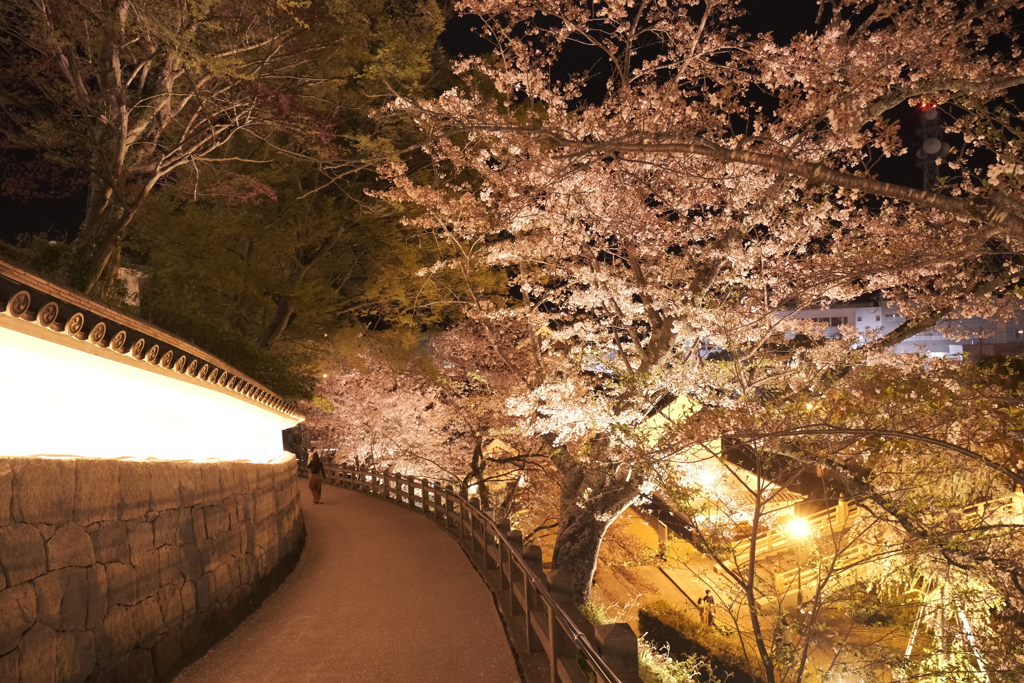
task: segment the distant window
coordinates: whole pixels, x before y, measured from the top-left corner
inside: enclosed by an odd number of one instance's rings
[[[857,321],[860,322],[862,321],[862,316],[857,316]]]
[[[830,321],[830,326],[846,325],[848,320],[847,317],[832,317]]]
[[[876,321],[880,321],[881,320],[880,316],[876,315]]]
[[[1015,334],[1015,338],[1020,338],[1024,337],[1024,330],[1017,330]]]

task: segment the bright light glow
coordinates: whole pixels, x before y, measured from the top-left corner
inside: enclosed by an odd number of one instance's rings
[[[810,530],[808,523],[805,519],[799,517],[795,517],[787,523],[787,530],[790,535],[797,538],[804,538],[809,534]]]
[[[299,421],[218,391],[104,357],[111,353],[79,342],[81,348],[67,347],[0,326],[0,456],[69,455],[103,458],[136,457],[175,460],[245,460],[271,463],[283,453],[281,431]]]
[[[807,411],[808,410],[812,410],[815,406],[814,405],[814,403],[806,403],[805,407]]]

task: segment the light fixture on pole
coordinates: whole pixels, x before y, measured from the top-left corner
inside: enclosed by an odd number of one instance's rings
[[[799,607],[804,604],[802,573],[802,561],[801,552],[804,539],[810,534],[810,528],[808,522],[804,519],[800,517],[795,517],[787,523],[787,530],[790,536],[795,540],[797,572],[797,601]]]

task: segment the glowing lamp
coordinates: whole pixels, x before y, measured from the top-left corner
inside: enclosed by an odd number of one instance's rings
[[[796,538],[803,538],[809,535],[810,529],[808,522],[804,519],[799,517],[795,517],[787,523],[787,530],[790,535]]]

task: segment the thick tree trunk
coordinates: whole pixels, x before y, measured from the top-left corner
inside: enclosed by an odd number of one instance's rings
[[[295,314],[294,304],[289,296],[282,296],[279,300],[274,316],[259,338],[258,343],[262,348],[269,349],[272,345],[278,341],[291,322]]]
[[[573,463],[561,467],[563,477],[559,516],[559,530],[552,558],[552,568],[566,572],[572,577],[574,602],[582,604],[588,601],[602,541],[607,529],[639,497],[638,481],[624,481],[611,474],[585,469],[582,464]]]
[[[486,459],[483,453],[483,440],[481,436],[477,435],[475,440],[474,449],[469,471],[463,480],[463,488],[468,488],[475,485],[477,488],[477,494],[482,508],[486,509],[491,508],[490,493],[485,476],[485,471],[487,463]]]

